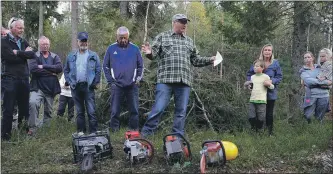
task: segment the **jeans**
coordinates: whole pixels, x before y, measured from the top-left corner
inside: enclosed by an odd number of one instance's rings
[[[29,80],[28,78],[18,79],[13,78],[9,77],[3,77],[1,81],[1,88],[3,96],[3,106],[1,124],[1,138],[6,140],[10,140],[11,135],[13,116],[14,107],[16,100],[17,102],[19,115],[18,113],[18,123],[21,124],[23,119],[28,120],[29,116],[29,95],[30,91]]]
[[[73,98],[77,114],[77,121],[76,119],[77,125],[77,131],[80,132],[86,132],[85,114],[85,110],[86,108],[87,112],[89,123],[89,129],[90,133],[95,133],[97,130],[98,125],[95,110],[95,93],[93,89],[89,89],[87,83],[78,83],[75,88],[76,89],[71,89],[72,98]]]
[[[60,95],[59,100],[59,107],[58,105],[57,115],[62,117],[63,116],[65,112],[66,106],[69,106],[67,107],[68,109],[68,120],[71,120],[74,116],[74,101],[72,97],[64,96],[65,95]]]
[[[128,87],[119,87],[113,84],[111,87],[111,99],[110,103],[111,111],[111,118],[110,127],[112,131],[118,131],[120,127],[119,118],[121,107],[121,102],[124,96],[125,96],[127,100],[127,104],[130,115],[128,126],[129,130],[138,130],[139,128],[139,111],[138,113],[139,99],[138,86],[136,85]]]
[[[315,117],[319,120],[321,121],[324,117],[325,113],[326,113],[329,101],[329,97],[325,97],[323,98],[315,98],[311,101],[313,101],[310,106],[304,108],[304,116],[308,119],[310,120],[311,117],[314,111],[315,114]]]
[[[187,106],[189,99],[190,91],[190,87],[184,84],[179,83],[175,84],[168,84],[160,83],[156,85],[155,99],[155,103],[150,113],[149,111],[147,120],[143,127],[141,132],[143,136],[147,136],[153,133],[157,127],[163,112],[168,105],[172,94],[174,94],[175,107],[174,114],[174,119],[172,131],[174,133],[178,133],[184,136],[184,129],[186,114]]]
[[[273,114],[275,102],[275,100],[267,100],[266,109],[266,125],[268,129],[270,135],[271,133],[272,135],[273,129]]]
[[[54,96],[52,95],[46,94],[44,93],[40,90],[36,91],[32,91],[30,96],[29,105],[29,115],[30,113],[29,122],[29,127],[32,127],[30,128],[41,126],[41,125],[49,123],[52,117],[51,115],[53,111],[53,106]],[[43,102],[44,104],[44,111],[43,120],[40,120],[38,119],[40,107]]]

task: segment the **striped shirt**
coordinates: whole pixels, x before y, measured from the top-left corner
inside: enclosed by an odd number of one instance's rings
[[[158,35],[154,40],[151,47],[152,49],[152,59],[156,58],[158,63],[157,76],[157,83],[183,83],[191,87],[193,80],[192,72],[193,73],[191,64],[198,67],[204,66],[212,64],[210,57],[200,57],[200,56],[191,38],[187,36],[177,34],[172,31],[167,31]]]

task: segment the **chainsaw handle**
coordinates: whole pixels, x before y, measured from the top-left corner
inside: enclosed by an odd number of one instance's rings
[[[184,137],[182,134],[178,133],[171,133],[166,135],[165,135],[163,139],[164,144],[165,146],[166,141],[166,137],[169,136],[170,136],[174,135],[179,137],[183,139],[187,145],[188,146],[189,158],[191,162],[192,158],[192,154],[191,151],[190,144]]]
[[[218,143],[219,143],[222,149],[223,153],[223,164],[227,163],[226,162],[226,155],[224,147],[222,143],[222,139],[221,141],[215,140],[206,140],[208,141],[204,141],[202,144],[202,148],[203,148],[205,144],[210,143],[215,143],[213,142]]]
[[[154,147],[151,142],[145,139],[141,138],[135,138],[131,139],[127,139],[130,141],[142,141],[146,143],[151,147],[151,151],[152,155],[149,159],[148,161],[151,162],[152,158],[153,160],[154,154],[155,152],[153,151],[155,151],[154,148]]]

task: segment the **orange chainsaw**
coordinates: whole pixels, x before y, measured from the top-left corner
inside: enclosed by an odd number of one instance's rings
[[[168,164],[170,165],[179,162],[177,163],[181,163],[187,161],[191,161],[192,157],[192,156],[189,143],[181,134],[177,133],[171,133],[173,134],[169,134],[164,137],[163,140],[164,145],[163,146],[164,154]]]
[[[154,148],[152,144],[147,140],[141,138],[139,131],[127,131],[125,134],[124,152],[126,153],[126,159],[130,161],[131,165],[134,164],[141,162],[142,163],[149,162],[147,163],[151,162],[152,159],[154,155]]]
[[[212,140],[210,141],[205,141],[202,145],[202,149],[200,152],[201,156],[200,165],[200,171],[202,174],[206,172],[206,166],[210,167],[216,165],[225,165],[226,161],[232,160],[236,158],[238,155],[238,150],[237,146],[233,143],[228,141],[224,141]]]

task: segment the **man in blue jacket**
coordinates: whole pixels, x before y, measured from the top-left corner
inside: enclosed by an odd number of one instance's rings
[[[94,90],[98,88],[97,87],[100,81],[100,76],[101,70],[99,56],[94,52],[88,49],[88,32],[81,32],[77,34],[79,50],[74,51],[69,54],[66,61],[64,71],[65,80],[69,83],[77,114],[77,132],[86,132],[85,115],[85,108],[87,109],[87,113],[89,120],[89,129],[90,133],[96,133],[98,125],[96,116],[95,107],[95,94]]]
[[[29,59],[29,67],[31,75],[30,88],[29,113],[30,114],[29,121],[29,125],[30,129],[28,133],[32,134],[35,128],[45,123],[49,123],[51,119],[54,97],[60,93],[60,87],[58,79],[57,74],[63,71],[62,64],[59,56],[54,53],[49,51],[50,45],[50,41],[47,37],[43,36],[38,40],[39,47],[39,51],[36,52],[36,59]],[[39,111],[42,101],[44,104],[44,114],[42,122],[38,120]]]
[[[139,48],[135,45],[129,41],[129,30],[125,27],[120,27],[117,31],[117,42],[110,45],[106,51],[104,59],[103,67],[104,73],[110,88],[111,94],[111,99],[110,103],[111,109],[111,118],[110,127],[113,132],[118,131],[120,126],[119,121],[121,99],[125,96],[127,100],[130,116],[128,128],[131,130],[139,130],[138,115],[138,107],[139,103],[138,88],[138,84],[142,78],[143,74],[143,62]]]

